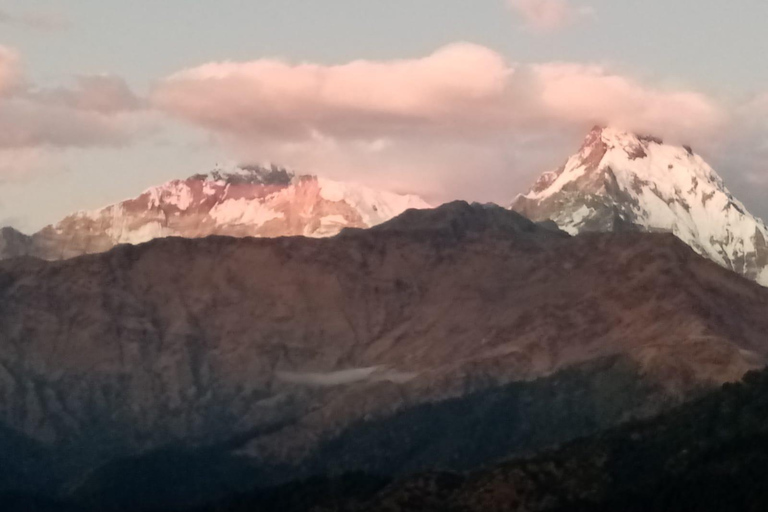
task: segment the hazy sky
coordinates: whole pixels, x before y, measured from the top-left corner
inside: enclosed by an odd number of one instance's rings
[[[276,161],[309,172],[422,194],[435,201],[454,198],[508,202],[541,172],[563,162],[593,123],[610,123],[692,144],[717,168],[735,194],[760,216],[768,217],[768,126],[768,73],[764,53],[768,46],[768,1],[658,0],[635,1],[597,0],[135,0],[0,0],[0,221],[31,232],[73,210],[94,208],[133,195],[154,184],[208,170],[219,162]]]

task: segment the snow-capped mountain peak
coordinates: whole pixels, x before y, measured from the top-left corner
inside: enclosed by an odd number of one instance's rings
[[[148,189],[138,196],[97,210],[77,212],[33,235],[31,254],[48,259],[62,259],[88,253],[102,252],[118,244],[134,244],[169,236],[194,238],[212,235],[268,237],[289,236],[327,237],[335,235],[346,227],[367,228],[384,222],[410,208],[430,208],[419,196],[398,194],[374,189],[362,185],[297,174],[281,167],[272,166],[244,166],[226,170],[220,168],[205,174],[197,174],[185,179],[177,179]]]
[[[763,222],[750,214],[742,203],[733,197],[715,171],[689,147],[665,144],[661,139],[629,133],[613,128],[596,127],[588,135],[579,151],[557,170],[543,174],[529,192],[516,198],[512,207],[534,220],[552,219],[563,229],[573,234],[588,231],[606,231],[626,229],[672,232],[698,252],[731,269],[768,286],[768,230]]]

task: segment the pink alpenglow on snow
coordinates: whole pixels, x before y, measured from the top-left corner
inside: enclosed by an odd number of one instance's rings
[[[195,238],[217,235],[240,237],[271,237],[292,236],[327,237],[335,235],[345,228],[368,228],[386,221],[409,209],[430,208],[429,204],[417,196],[377,190],[365,186],[306,175],[300,176],[279,167],[248,166],[228,171],[216,170],[207,175],[199,174],[185,180],[175,180],[147,190],[137,197],[93,211],[77,212],[33,235],[25,245],[17,244],[17,251],[47,259],[59,259],[106,251],[118,244],[136,244],[171,236]],[[0,258],[23,255],[8,250],[7,254],[0,253]]]

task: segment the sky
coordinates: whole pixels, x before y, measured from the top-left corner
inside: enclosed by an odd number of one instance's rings
[[[30,233],[76,210],[95,208],[136,195],[149,186],[236,163],[274,162],[297,170],[403,192],[419,193],[432,202],[460,199],[508,203],[541,173],[563,163],[594,124],[608,124],[692,145],[721,173],[732,192],[756,214],[768,219],[768,71],[763,54],[768,45],[768,3],[756,0],[646,0],[642,2],[607,0],[131,0],[0,0],[0,222]]]

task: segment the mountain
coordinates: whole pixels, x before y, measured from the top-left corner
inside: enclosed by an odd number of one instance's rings
[[[311,456],[322,443],[361,421],[385,418],[407,407],[458,397],[513,382],[536,380],[602,358],[621,356],[636,367],[636,378],[665,393],[671,403],[741,375],[768,362],[768,290],[702,258],[670,233],[590,233],[575,238],[500,207],[455,202],[433,210],[411,210],[372,229],[346,229],[336,238],[166,238],[63,261],[17,258],[0,262],[0,424],[55,453],[66,465],[64,488],[78,488],[92,469],[115,460],[169,447],[233,446],[255,464],[292,466]],[[620,419],[638,411],[625,410],[612,416]]]
[[[0,259],[5,259],[19,256],[30,255],[35,252],[32,238],[10,227],[0,228]]]
[[[764,223],[749,213],[743,204],[733,197],[715,171],[689,147],[681,147],[665,144],[658,138],[634,135],[612,128],[595,127],[589,134],[580,150],[559,169],[542,175],[529,192],[516,198],[511,208],[536,221],[551,219],[562,229],[572,234],[594,231],[610,231],[631,230],[672,232],[696,251],[725,267],[768,286],[768,229]]]
[[[742,383],[730,384],[702,399],[683,405],[656,418],[623,426],[526,458],[513,459],[469,474],[432,471],[397,480],[383,480],[354,473],[342,478],[297,482],[278,488],[255,491],[232,500],[225,509],[233,512],[260,510],[265,512],[301,510],[363,512],[512,512],[535,511],[546,512],[673,511],[725,512],[733,510],[758,511],[768,508],[768,478],[764,469],[768,459],[768,370],[748,374]],[[352,482],[367,483],[355,489]],[[221,510],[213,507],[200,510]]]
[[[728,384],[700,398],[672,409],[654,418],[632,422],[534,454],[513,458],[469,472],[428,471],[397,478],[358,472],[338,476],[303,479],[281,485],[237,493],[212,505],[197,507],[168,507],[161,510],[250,512],[256,510],[264,512],[342,511],[349,512],[545,512],[672,511],[725,512],[734,510],[759,511],[768,508],[768,477],[764,469],[768,463],[768,369],[748,373],[741,382]],[[0,494],[0,505],[5,510],[85,511],[118,509],[67,506],[44,500],[40,497],[4,496]],[[468,436],[467,443],[479,442],[482,436]],[[114,478],[110,483],[120,488],[124,483]],[[140,473],[134,473],[133,478],[144,478]]]
[[[224,501],[244,492],[305,478],[336,477],[352,473],[363,473],[389,478],[407,476],[418,470],[473,470],[513,455],[526,454],[596,432],[633,418],[643,417],[668,407],[662,389],[639,377],[637,365],[619,356],[592,361],[531,382],[517,382],[480,391],[452,399],[406,407],[390,416],[360,421],[324,442],[298,465],[287,467],[253,466],[239,451],[220,446],[187,449],[169,448],[113,460],[93,471],[66,497],[92,509],[136,512],[144,510],[180,510],[204,503]]]
[[[346,227],[366,228],[384,222],[410,208],[429,208],[428,204],[416,196],[379,191],[359,185],[334,181],[307,175],[299,176],[280,167],[245,166],[230,172],[218,171],[193,176],[185,180],[175,180],[147,190],[139,196],[95,211],[77,212],[29,237],[7,227],[0,234],[0,259],[28,255],[50,260],[64,259],[84,254],[102,252],[118,244],[137,244],[157,238],[173,236],[196,238],[212,235],[270,237],[299,235],[313,237],[333,236]]]

